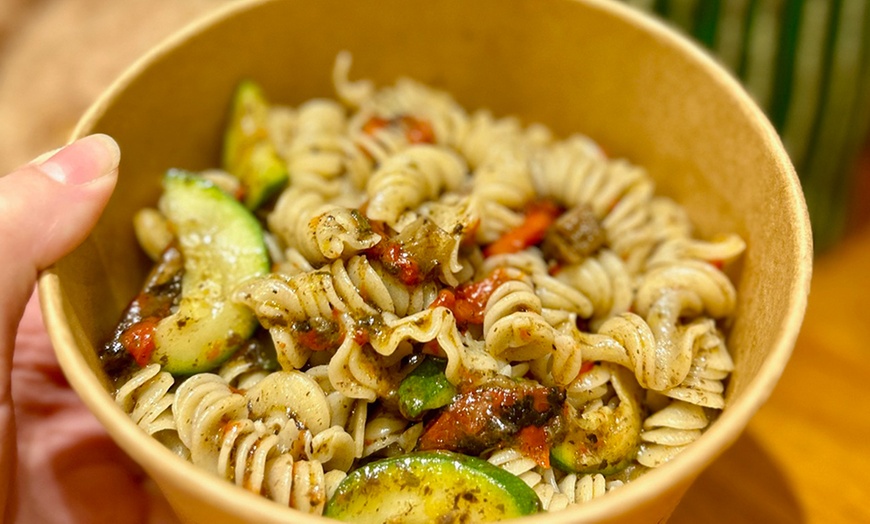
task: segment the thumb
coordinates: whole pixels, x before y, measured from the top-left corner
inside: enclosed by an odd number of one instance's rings
[[[86,236],[97,220],[115,185],[120,152],[114,140],[104,135],[93,135],[70,144],[45,159],[36,160],[0,178],[0,460],[4,465],[0,478],[0,522],[8,509],[16,456],[15,426],[11,395],[12,350],[18,325],[34,286],[38,273],[75,248]]]
[[[14,327],[30,295],[39,271],[46,268],[71,251],[85,238],[98,219],[115,185],[120,157],[120,150],[113,139],[105,135],[92,135],[74,142],[59,150],[46,159],[38,159],[0,178],[0,287],[4,292],[0,297],[0,312],[4,322],[12,321]]]

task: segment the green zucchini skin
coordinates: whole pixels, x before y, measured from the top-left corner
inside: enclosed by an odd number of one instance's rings
[[[223,168],[241,181],[244,192],[244,203],[250,209],[255,209],[267,201],[287,183],[289,176],[285,162],[278,154],[270,139],[267,127],[268,104],[260,86],[248,79],[239,84],[234,94],[229,120],[224,136],[223,153]]]
[[[256,319],[248,307],[232,302],[232,293],[242,281],[268,273],[270,266],[261,226],[255,217],[242,204],[210,182],[196,175],[178,170],[169,170],[163,178],[164,191],[158,205],[174,230],[184,259],[181,296],[177,310],[157,323],[154,335],[155,347],[150,361],[160,363],[166,371],[175,374],[187,374],[209,370],[220,364],[251,336],[257,325]]]
[[[409,375],[403,379],[398,388],[399,409],[406,418],[413,420],[419,420],[426,411],[439,408],[448,405],[453,399],[457,392],[456,387],[448,381],[445,374],[446,360],[427,356]]]
[[[335,519],[363,524],[390,522],[402,522],[407,524],[441,522],[489,522],[533,514],[541,511],[541,503],[535,492],[516,476],[482,459],[446,451],[430,451],[413,453],[372,462],[353,471],[341,483],[333,496],[326,504],[324,515]]]
[[[599,473],[607,475],[621,471],[631,464],[640,444],[642,417],[640,397],[641,391],[634,378],[625,368],[613,368],[613,385],[620,402],[617,407],[604,406],[591,412],[580,413],[568,403],[564,404],[562,416],[562,427],[550,452],[550,458],[553,465],[565,472],[580,474],[590,474]]]

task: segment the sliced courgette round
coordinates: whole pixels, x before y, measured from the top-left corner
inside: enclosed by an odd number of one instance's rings
[[[254,315],[246,306],[232,302],[232,294],[240,283],[250,278],[266,274],[270,267],[261,225],[244,206],[210,182],[196,175],[178,170],[170,170],[163,179],[164,191],[158,205],[176,235],[184,260],[181,297],[177,310],[157,323],[154,335],[155,347],[150,360],[161,364],[165,370],[175,374],[185,374],[206,371],[222,363],[252,334],[257,325]]]
[[[566,402],[563,416],[563,427],[557,436],[555,445],[550,449],[550,458],[553,465],[563,471],[571,473],[584,474],[600,473],[606,475],[618,472],[626,468],[632,461],[640,443],[641,421],[640,387],[629,371],[622,367],[614,366],[611,380],[619,402],[615,408],[608,404],[595,409],[580,413]]]
[[[229,121],[225,132],[223,150],[223,166],[225,170],[239,178],[244,189],[244,204],[251,209],[255,209],[265,202],[285,185],[288,179],[288,172],[285,162],[278,154],[269,136],[267,122],[269,106],[261,89],[256,83],[247,80],[240,83],[234,95]]]
[[[407,419],[418,420],[427,411],[440,408],[449,404],[457,393],[456,387],[447,380],[445,373],[447,360],[431,357],[427,357],[406,377],[402,380],[397,391],[400,411]]]
[[[326,504],[324,515],[335,519],[363,524],[371,523],[400,522],[407,524],[441,522],[489,522],[536,513],[541,510],[541,503],[535,492],[516,476],[482,459],[445,451],[430,451],[398,456],[370,463],[352,472],[342,481],[334,495]]]

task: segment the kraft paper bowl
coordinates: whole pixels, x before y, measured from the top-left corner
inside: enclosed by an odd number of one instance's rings
[[[294,105],[316,96],[332,96],[331,67],[340,49],[353,53],[352,78],[371,78],[381,87],[405,75],[451,92],[466,109],[486,107],[497,115],[517,114],[523,121],[547,123],[560,137],[578,131],[595,138],[613,156],[622,156],[646,167],[657,182],[657,191],[684,204],[702,236],[733,231],[744,237],[748,247],[736,272],[739,302],[728,344],[738,366],[727,387],[727,408],[705,434],[672,462],[604,497],[560,513],[527,518],[522,522],[659,522],[668,517],[694,478],[733,442],[772,391],[789,358],[805,311],[811,271],[811,234],[801,189],[787,156],[771,125],[738,84],[704,53],[657,22],[608,0],[498,0],[415,2],[391,0],[353,2],[276,0],[232,3],[160,45],[132,67],[97,101],[78,126],[76,137],[99,131],[114,136],[122,149],[119,184],[102,219],[84,244],[41,276],[40,291],[46,322],[62,367],[70,383],[120,446],[148,471],[185,522],[326,522],[262,499],[181,460],[137,428],[114,403],[94,350],[109,336],[123,308],[138,290],[150,265],[135,242],[131,221],[134,210],[157,202],[160,177],[167,168],[204,169],[218,164],[223,122],[233,88],[243,76],[259,81],[273,102]]]

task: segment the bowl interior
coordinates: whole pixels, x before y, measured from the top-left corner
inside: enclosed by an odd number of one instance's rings
[[[157,202],[160,176],[170,166],[195,170],[218,165],[222,128],[231,93],[240,78],[257,79],[273,102],[294,105],[313,97],[333,96],[331,70],[337,52],[348,49],[354,56],[351,78],[369,78],[384,86],[404,75],[449,91],[466,109],[488,108],[497,116],[515,114],[527,123],[542,122],[561,136],[580,131],[597,140],[609,153],[645,166],[657,182],[657,191],[684,204],[702,237],[736,231],[749,246],[736,273],[739,305],[728,345],[738,365],[727,391],[728,408],[703,438],[673,463],[626,487],[625,493],[549,518],[549,522],[603,517],[621,518],[660,498],[660,517],[668,513],[693,477],[732,442],[773,387],[788,358],[804,313],[811,266],[809,225],[798,181],[773,129],[732,78],[703,53],[653,21],[609,1],[548,0],[411,2],[392,0],[354,2],[277,0],[234,4],[170,40],[137,64],[107,92],[82,121],[76,134],[102,132],[117,138],[123,153],[119,184],[100,223],[82,246],[43,275],[40,283],[47,324],[63,367],[75,387],[124,448],[147,467],[168,492],[169,477],[195,481],[219,509],[213,516],[240,509],[232,497],[249,504],[241,515],[263,519],[281,517],[278,509],[172,459],[113,406],[94,349],[110,334],[122,310],[140,286],[149,264],[135,242],[130,218],[137,209]],[[184,516],[179,497],[167,493]]]

